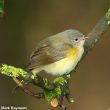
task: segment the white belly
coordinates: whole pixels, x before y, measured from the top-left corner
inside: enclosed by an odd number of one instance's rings
[[[47,72],[49,74],[58,75],[62,75],[66,73],[68,73],[73,70],[77,63],[74,59],[74,61],[70,60],[72,59],[66,58],[64,59],[63,59],[52,64],[46,65],[48,66],[43,67],[43,70]]]
[[[72,58],[66,58],[56,62],[55,63],[44,66],[43,69],[45,71],[49,74],[56,75],[62,75],[66,73],[67,75],[69,73],[74,69],[78,62],[81,58],[84,50],[82,49],[78,52],[81,53],[77,55]]]

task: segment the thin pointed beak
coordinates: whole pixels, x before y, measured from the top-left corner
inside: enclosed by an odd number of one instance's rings
[[[84,40],[88,39],[88,37],[83,37],[83,41]]]

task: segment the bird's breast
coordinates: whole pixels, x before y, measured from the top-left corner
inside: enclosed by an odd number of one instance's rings
[[[71,72],[75,67],[80,59],[83,53],[83,49],[80,49],[80,50],[76,48],[73,48],[69,49],[67,53],[65,58],[54,63],[47,65],[43,67],[43,70],[50,74],[57,75],[63,75],[63,74]]]

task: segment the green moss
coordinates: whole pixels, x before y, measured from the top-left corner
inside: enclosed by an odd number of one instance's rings
[[[10,65],[3,64],[0,69],[1,74],[2,74],[12,77],[16,77],[20,76],[25,77],[27,73],[27,72],[20,68],[17,68],[13,66],[8,66]]]
[[[57,86],[54,91],[58,94],[56,95],[61,95],[61,90],[60,86]]]
[[[45,91],[44,94],[45,95],[45,99],[49,102],[50,102],[52,98],[56,96],[56,94],[52,91]]]
[[[67,83],[65,79],[63,77],[59,77],[57,78],[52,82],[58,86],[56,87],[51,91],[44,91],[45,99],[49,102],[54,98],[60,96],[62,92],[61,86],[63,86],[65,82],[66,83]]]
[[[61,95],[61,90],[60,86],[57,86],[54,90],[50,91],[44,91],[45,99],[49,102],[54,98],[60,95]]]
[[[62,85],[65,83],[66,83],[68,82],[64,79],[66,78],[60,77],[57,78],[52,82],[57,83],[58,83]]]
[[[48,80],[45,78],[43,78],[43,80],[45,84],[45,86],[48,85]]]

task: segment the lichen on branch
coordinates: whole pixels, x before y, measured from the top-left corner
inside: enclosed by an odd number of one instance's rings
[[[88,39],[86,41],[84,46],[85,50],[85,56],[88,52],[89,51],[90,51],[100,39],[105,32],[109,29],[110,25],[110,7],[105,14],[99,21],[87,36],[88,36]]]
[[[56,97],[61,96],[62,92],[63,87],[62,89],[63,85],[64,87],[64,83],[66,85],[68,83],[65,79],[64,77],[59,77],[54,80],[53,81],[54,85],[57,85],[54,89],[48,92],[48,90],[46,90],[44,91],[45,97],[45,99],[49,102],[51,102],[52,99]]]
[[[42,78],[41,76],[35,75],[37,76],[33,79],[32,80],[31,75],[29,76],[28,77],[29,73],[24,70],[20,68],[16,68],[16,67],[5,64],[2,64],[0,67],[0,73],[7,76],[12,77],[13,79],[16,83],[23,91],[29,95],[30,95],[36,98],[43,98],[54,107],[59,106],[57,105],[61,102],[59,101],[63,98],[60,96],[65,96],[63,95],[68,93],[66,92],[67,90],[66,88],[68,84],[68,80],[64,77],[59,77],[52,81],[52,82],[47,79],[48,78]],[[23,84],[20,80],[16,79],[20,77],[21,78],[22,76],[22,81],[26,82],[26,81],[42,88],[43,90],[42,94],[40,93],[36,94],[38,93],[35,93],[31,92],[28,88],[23,85],[24,83]],[[55,99],[56,101],[56,103],[52,103]]]
[[[10,66],[6,64],[2,64],[2,67],[1,65],[0,70],[1,74],[6,75],[10,77],[20,77],[21,75],[21,77],[25,78],[27,74],[27,72],[20,68],[17,68],[13,66]]]

